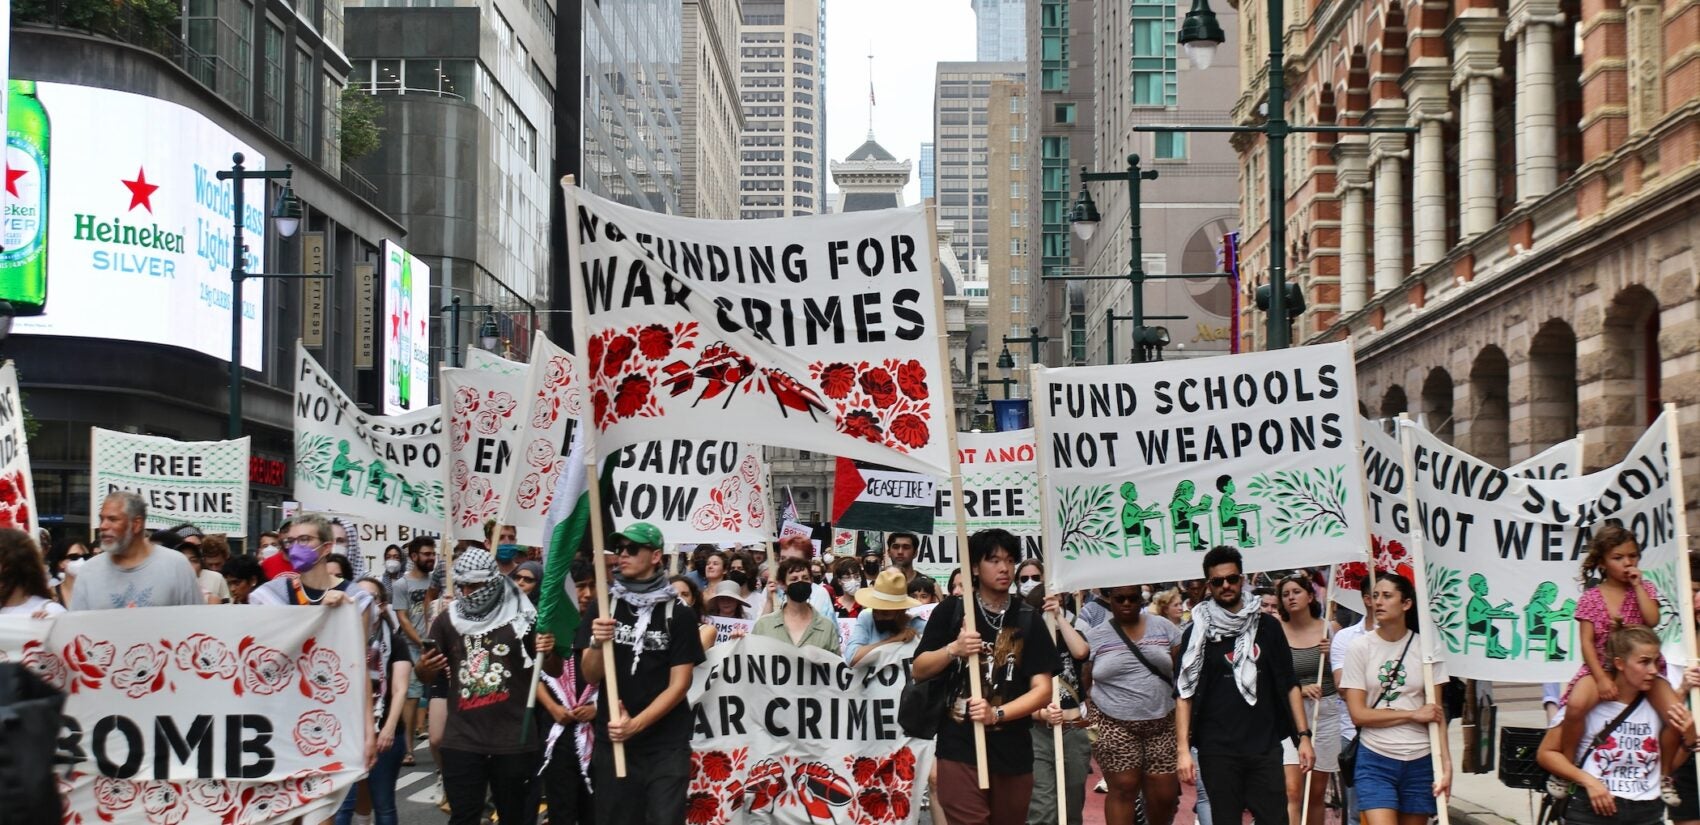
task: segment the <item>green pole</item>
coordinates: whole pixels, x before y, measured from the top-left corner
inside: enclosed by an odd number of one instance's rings
[[[1141,192],[1142,180],[1148,176],[1155,179],[1157,172],[1142,173],[1138,154],[1130,154],[1127,159],[1127,180],[1130,202],[1130,265],[1129,280],[1131,288],[1131,312],[1133,328],[1132,362],[1137,363],[1145,362],[1146,358],[1140,338],[1145,326],[1144,317],[1143,286],[1145,279],[1142,262],[1143,255],[1141,206],[1142,202]]]
[[[1284,170],[1285,141],[1290,129],[1284,113],[1285,96],[1283,39],[1284,15],[1284,0],[1268,0],[1266,15],[1269,29],[1268,108],[1266,128],[1269,150],[1269,205],[1270,301],[1268,323],[1268,349],[1281,349],[1290,346],[1291,320],[1287,314],[1285,287],[1286,277],[1285,228],[1286,200]]]
[[[1115,325],[1115,316],[1113,308],[1107,308],[1105,315],[1106,347],[1106,364],[1116,364],[1115,347],[1114,341],[1115,339],[1114,329]]]

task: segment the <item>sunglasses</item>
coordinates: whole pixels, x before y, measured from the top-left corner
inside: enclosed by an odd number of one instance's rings
[[[1042,580],[1042,575],[1026,575],[1018,577],[1021,583],[1034,582],[1038,582]]]
[[[535,583],[539,580],[535,576],[525,575],[515,576],[515,580],[519,582]]]
[[[83,554],[78,553],[76,554],[67,554],[65,557],[66,560],[81,560],[87,557]]]
[[[1209,585],[1213,587],[1220,587],[1226,585],[1232,586],[1239,585],[1243,579],[1243,574],[1236,573],[1225,576],[1211,577],[1208,581]]]
[[[1117,604],[1127,604],[1140,602],[1142,597],[1138,594],[1123,594],[1121,595],[1115,595],[1110,597],[1110,601]]]

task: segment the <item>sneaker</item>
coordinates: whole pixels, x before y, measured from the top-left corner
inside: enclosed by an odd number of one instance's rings
[[[1667,806],[1676,807],[1682,803],[1682,797],[1676,786],[1676,779],[1674,775],[1665,775],[1661,780],[1661,797]]]
[[[1107,785],[1107,780],[1101,778],[1098,783],[1094,786],[1093,791],[1096,793],[1107,794],[1108,790]]]

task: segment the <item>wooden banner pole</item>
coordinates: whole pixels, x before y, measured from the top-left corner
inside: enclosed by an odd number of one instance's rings
[[[1066,777],[1064,738],[1064,728],[1060,724],[1053,727],[1053,744],[1055,756],[1058,825],[1069,825],[1067,800],[1069,789]],[[1038,401],[1041,396],[1037,388],[1041,380],[1041,364],[1031,364],[1029,370],[1029,391],[1030,417],[1034,425],[1034,444],[1036,454],[1041,442],[1037,434],[1045,429],[1045,416]],[[1041,461],[1038,485],[1042,515],[1053,513],[1048,488],[1048,473],[1043,469],[1044,465]],[[1053,618],[1047,612],[1045,619],[1048,629],[1062,655],[1071,657],[1060,629]],[[1062,595],[1055,590],[1055,574],[1050,559],[1044,559],[1043,569],[1046,593],[1057,598],[1061,603]],[[1052,676],[1052,703],[1060,707],[1062,679]],[[1079,709],[1084,713],[1084,696]]]
[[[1311,713],[1309,728],[1312,732],[1312,743],[1315,748],[1315,733],[1324,699],[1320,694],[1321,687],[1329,668],[1329,626],[1334,616],[1335,606],[1332,595],[1337,569],[1335,565],[1330,565],[1328,571],[1328,579],[1325,585],[1324,601],[1325,607],[1323,639],[1319,652],[1318,673],[1316,683],[1320,692]],[[1296,825],[1307,825],[1310,806],[1310,789],[1315,772],[1314,768],[1305,772],[1301,800],[1301,815]],[[1277,592],[1278,600],[1282,596]]]
[[[1676,550],[1677,603],[1680,614],[1677,619],[1680,630],[1683,650],[1678,662],[1693,665],[1696,648],[1692,575],[1689,566],[1689,537],[1683,461],[1676,407],[1674,403],[1666,402],[1663,417],[1666,421],[1668,445],[1668,462],[1673,503]],[[1689,689],[1689,708],[1700,709],[1700,689]],[[1695,760],[1693,769],[1700,773],[1700,760]]]
[[[1413,472],[1415,443],[1409,429],[1413,425],[1406,412],[1399,415],[1399,438],[1405,473],[1406,496],[1413,527],[1411,531],[1414,587],[1417,595],[1417,608],[1422,655],[1425,702],[1440,705],[1440,697],[1434,678],[1433,620],[1428,607],[1425,555],[1424,547],[1426,538],[1421,520],[1414,517],[1418,513]],[[1444,745],[1446,734],[1442,722],[1432,722],[1428,724],[1432,769],[1437,780],[1443,769],[1441,749]],[[1449,825],[1448,793],[1437,800],[1438,821],[1443,825]]]

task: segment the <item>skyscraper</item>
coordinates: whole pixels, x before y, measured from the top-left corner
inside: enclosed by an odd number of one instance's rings
[[[742,202],[741,216],[746,219],[815,214],[824,210],[822,103],[819,86],[820,0],[741,0],[744,17],[739,53],[740,96],[746,121],[741,144],[740,193]]]
[[[733,220],[739,217],[741,204],[738,193],[740,143],[744,121],[742,105],[738,96],[737,51],[741,14],[737,0],[683,0],[683,52],[685,56],[682,105],[682,189],[680,197],[682,214],[693,217]]]
[[[935,192],[934,169],[934,144],[930,142],[923,142],[920,149],[918,175],[919,179],[920,195],[922,199],[934,197]]]
[[[974,275],[977,263],[988,260],[988,163],[1008,163],[1008,158],[988,156],[988,101],[993,80],[1025,80],[1025,63],[940,62],[937,66],[934,107],[934,181],[940,226],[952,229],[951,245],[965,272]]]
[[[1085,317],[1085,282],[1044,281],[1044,277],[1080,271],[1085,245],[1073,238],[1068,215],[1078,191],[1078,169],[1094,162],[1094,41],[1092,0],[1036,0],[1027,11],[1029,73],[1027,79],[1031,135],[1026,154],[1026,181],[1032,193],[1027,202],[1029,246],[1036,274],[1029,281],[1030,318],[1050,340],[1044,354],[1047,365],[1087,364]],[[1089,353],[1100,359],[1103,353]]]
[[[989,86],[986,179],[988,194],[987,257],[984,268],[988,290],[987,313],[987,340],[999,345],[1004,336],[1026,337],[1029,327],[1039,323],[1033,313],[1028,288],[1034,277],[1030,267],[1027,225],[1029,190],[1023,161],[1029,139],[1030,109],[1023,77],[994,79]],[[1028,347],[1010,347],[1016,365],[1011,377],[1020,377],[1032,358]]]
[[[1027,0],[971,0],[977,22],[976,62],[991,62],[1022,61],[1026,59],[1026,12]]]

